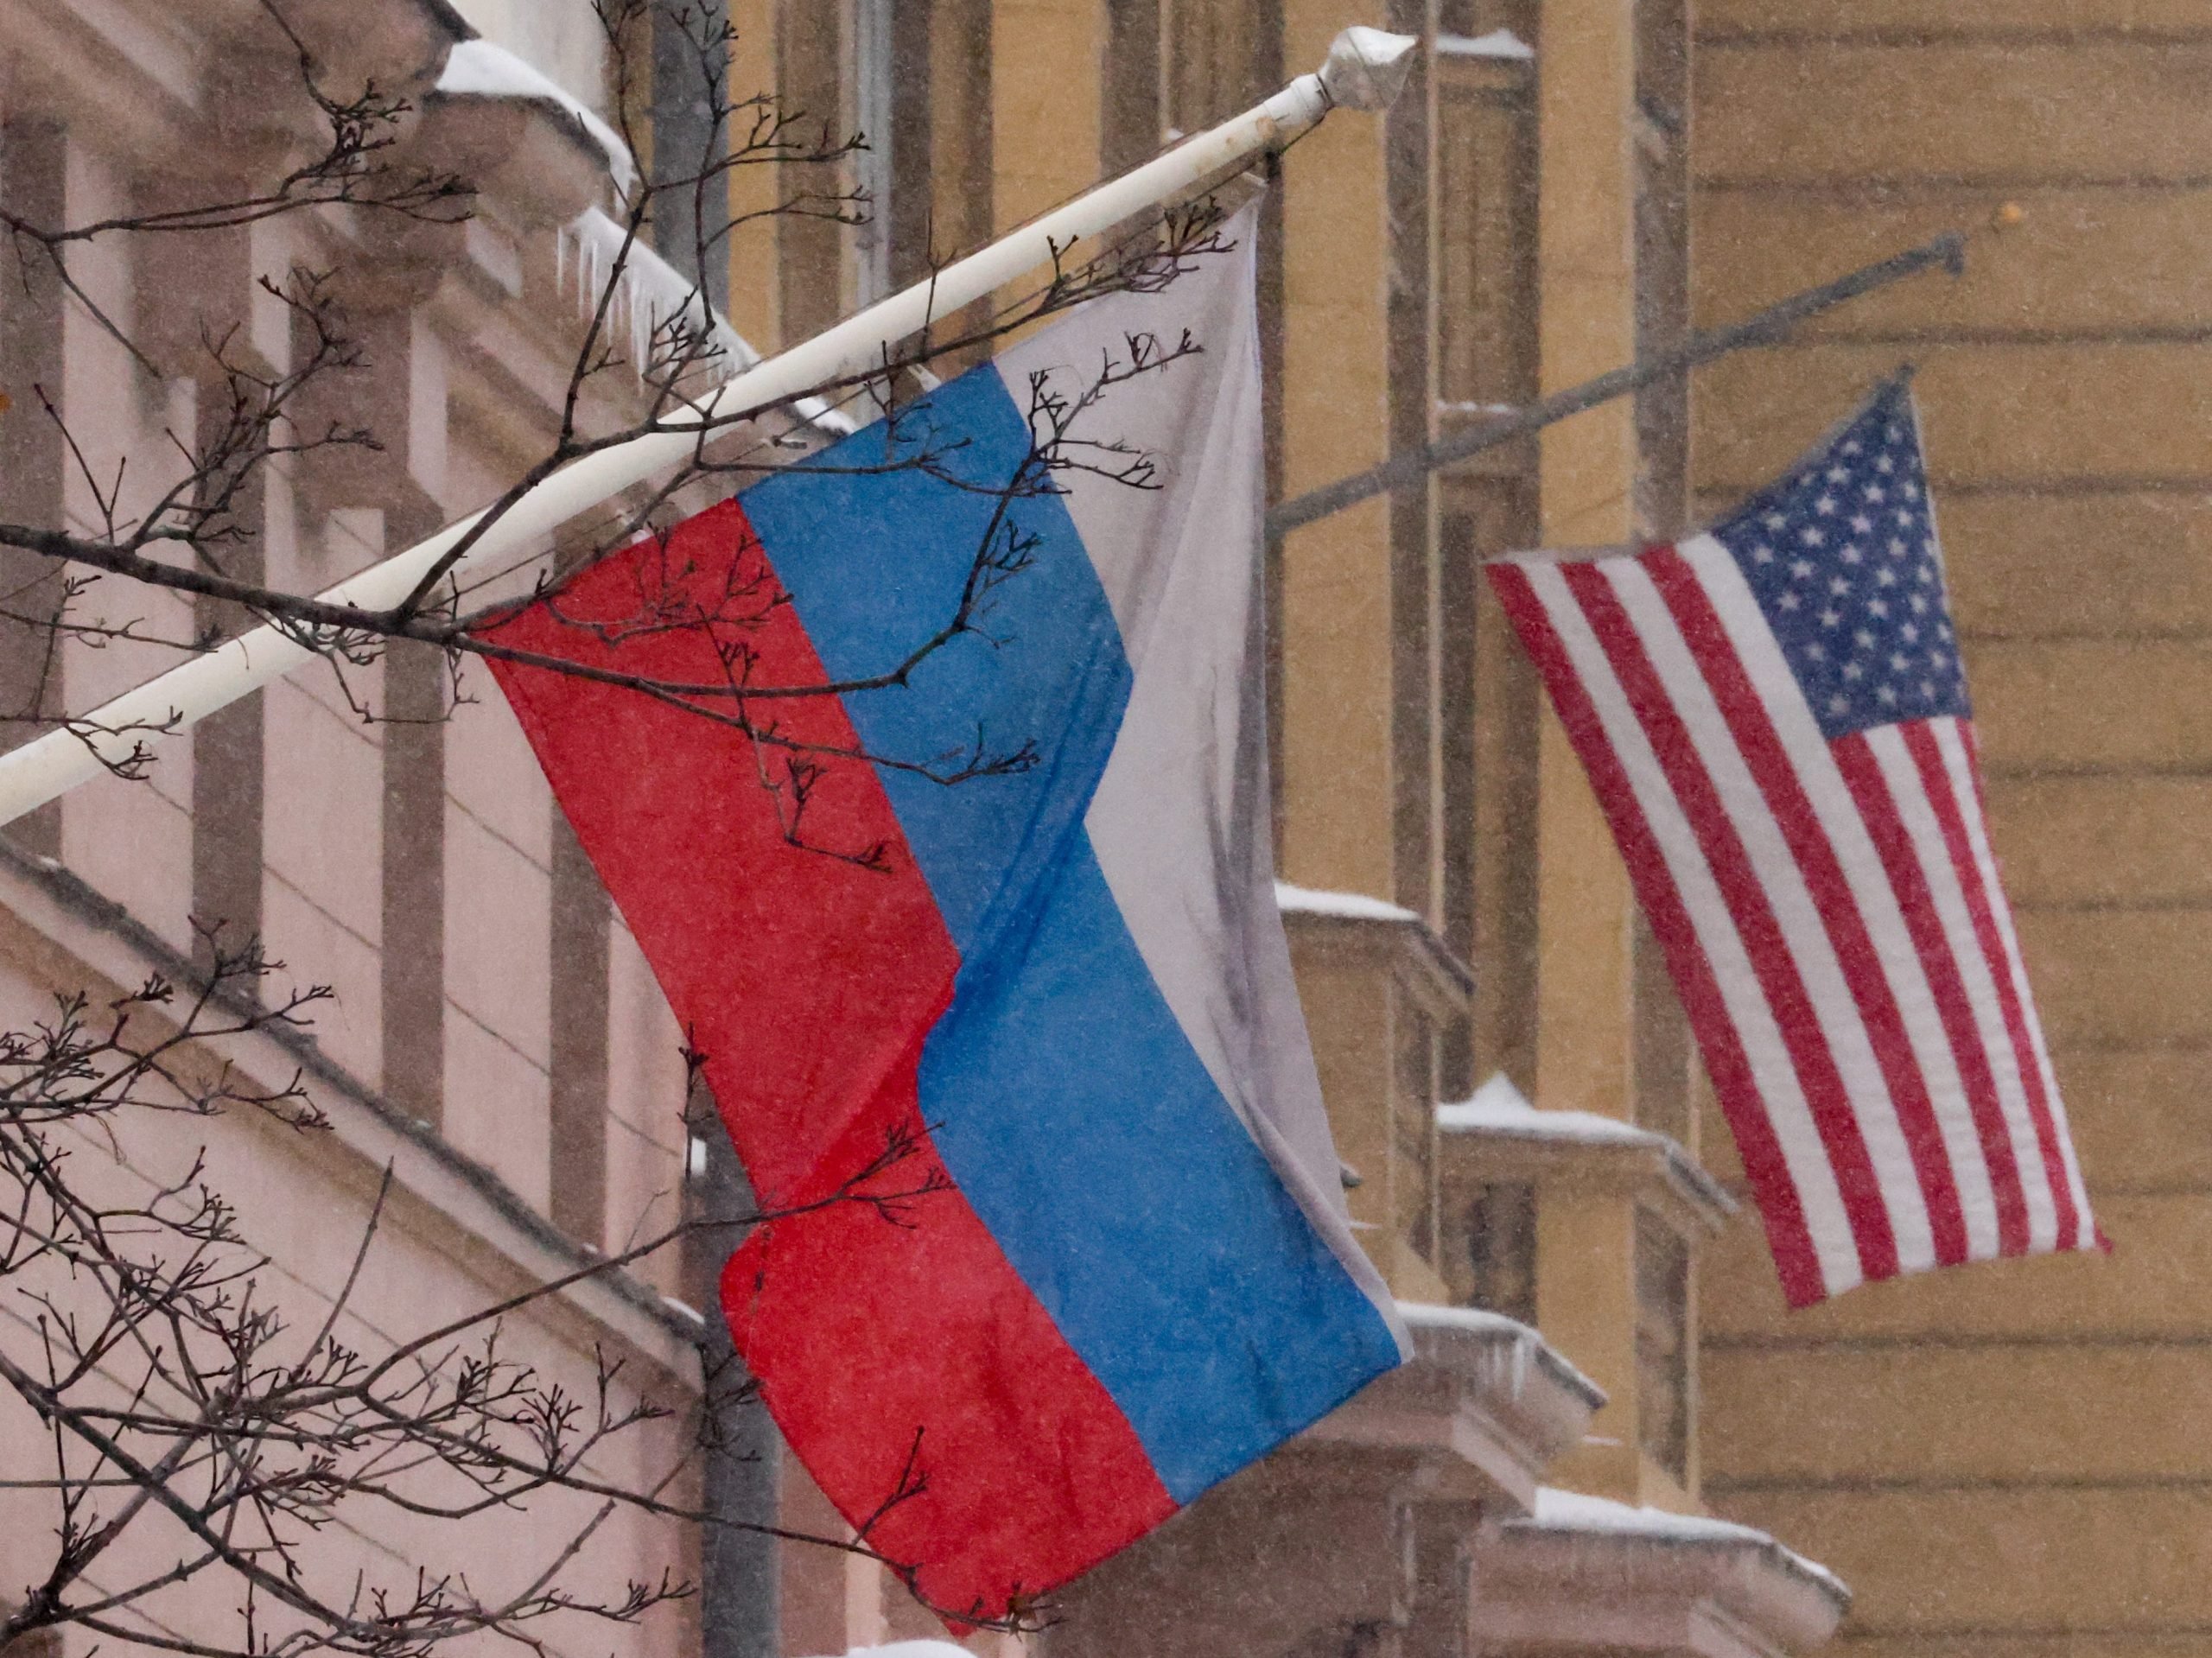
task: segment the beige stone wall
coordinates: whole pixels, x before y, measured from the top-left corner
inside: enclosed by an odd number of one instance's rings
[[[2203,1645],[2207,1474],[2197,1443],[2207,1387],[2205,1049],[2212,1027],[2200,778],[2212,736],[2206,652],[2208,539],[2198,502],[2212,459],[2202,254],[2212,133],[2199,87],[2212,52],[2212,16],[2191,4],[1862,0],[1815,11],[1770,0],[1701,0],[1696,64],[1697,306],[1711,322],[1947,227],[1975,230],[1963,279],[1923,278],[1834,314],[1790,348],[1738,358],[1706,372],[1697,398],[1700,480],[1710,506],[1767,475],[1900,359],[1916,361],[1930,465],[1989,781],[1993,825],[2088,1183],[2117,1255],[1982,1267],[1855,1292],[1828,1308],[1785,1316],[1756,1237],[1735,1233],[1706,1285],[1706,1488],[1717,1504],[1820,1555],[1855,1585],[1853,1649],[1872,1654],[2183,1653]],[[1982,229],[2008,200],[2024,217],[2000,234]]]
[[[204,1144],[212,1184],[238,1204],[245,1237],[270,1258],[257,1293],[301,1331],[315,1329],[347,1274],[384,1165],[395,1166],[394,1195],[338,1336],[368,1355],[578,1265],[581,1253],[673,1222],[684,1167],[679,1037],[633,946],[616,930],[608,964],[604,1208],[563,1238],[552,1229],[554,1133],[553,801],[509,712],[486,678],[439,734],[444,781],[410,794],[429,841],[393,860],[390,744],[402,727],[364,723],[361,707],[389,708],[383,668],[302,673],[258,696],[259,740],[229,780],[244,798],[210,802],[190,739],[164,744],[147,783],[99,779],[59,806],[60,874],[0,871],[0,1017],[10,1029],[51,1013],[54,992],[84,988],[99,1001],[191,955],[193,913],[260,931],[289,983],[334,988],[315,1014],[307,1086],[340,1124],[330,1136],[276,1132],[246,1116],[124,1122],[112,1145],[86,1136],[70,1147],[87,1180],[131,1195],[181,1175]],[[254,277],[340,265],[369,366],[346,384],[343,422],[372,426],[387,447],[365,466],[354,455],[298,458],[273,467],[253,529],[272,584],[313,591],[486,500],[550,432],[577,301],[556,278],[551,219],[531,204],[601,189],[593,154],[542,127],[573,179],[535,177],[523,198],[492,190],[474,225],[441,241],[427,281],[408,276],[405,238],[370,240],[344,215],[289,217],[185,251],[105,239],[72,263],[80,281],[128,325],[145,321],[164,360],[149,373],[74,304],[59,314],[57,403],[102,470],[130,455],[125,511],[159,486],[165,430],[193,434],[200,320],[283,372],[293,347],[283,308],[254,293]],[[55,122],[66,214],[78,222],[226,188],[257,153],[194,128],[194,111],[283,106],[290,48],[254,56],[255,10],[208,6],[181,21],[164,7],[58,4],[0,37],[0,118]],[[681,1408],[698,1385],[690,1324],[673,1312],[597,1288],[549,1302],[507,1322],[506,1350],[588,1399],[601,1349],[629,1367],[619,1398],[642,1386]],[[486,1592],[528,1581],[593,1507],[548,1501],[468,1528],[358,1509],[308,1553],[324,1565],[348,1552],[404,1581],[413,1566],[468,1572]],[[597,26],[582,0],[467,9],[585,97],[598,92]],[[418,91],[447,40],[440,15],[412,0],[349,9],[348,65]],[[596,1534],[581,1576],[619,1598],[626,1579],[683,1571],[685,1528],[622,1515]],[[175,651],[128,643],[94,651],[72,643],[62,666],[68,707],[81,711],[175,664]],[[696,1639],[681,1606],[633,1627],[548,1626],[549,1653],[682,1650]],[[29,1582],[53,1521],[30,1493],[0,1493],[0,1585]],[[644,1490],[683,1457],[682,1427],[665,1423],[596,1459],[604,1477]],[[388,934],[391,878],[429,871],[432,952],[416,960]],[[12,1397],[0,1409],[0,1482],[35,1475],[46,1439]],[[212,1574],[162,1627],[170,1636],[232,1626],[237,1585]],[[188,636],[190,607],[104,586],[99,606]],[[412,1027],[385,1001],[397,965],[427,976],[437,1016]],[[282,1088],[303,1058],[264,1042],[243,1060],[253,1082]],[[416,1058],[430,1085],[403,1111],[385,1097],[395,1054]],[[226,891],[240,912],[206,912],[211,851],[239,866]],[[67,523],[94,530],[98,507],[81,476],[63,494]],[[25,1351],[29,1314],[15,1301],[0,1310],[0,1345]],[[227,849],[203,816],[211,805],[255,837]],[[672,1260],[639,1274],[656,1291],[677,1290]],[[16,422],[36,416],[23,386],[10,385]],[[148,1553],[102,1568],[116,1586]],[[33,162],[10,130],[10,169]]]

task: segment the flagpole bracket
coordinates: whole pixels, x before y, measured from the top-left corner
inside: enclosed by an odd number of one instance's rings
[[[1341,31],[1333,41],[1325,62],[1318,73],[1331,106],[1375,111],[1389,109],[1401,93],[1411,72],[1419,39],[1356,24]]]

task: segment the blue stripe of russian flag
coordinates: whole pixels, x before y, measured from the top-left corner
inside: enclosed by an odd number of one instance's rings
[[[927,1039],[920,1071],[921,1106],[952,1177],[1014,1267],[1128,1419],[1173,1498],[1186,1501],[1308,1424],[1400,1357],[1395,1337],[1230,1108],[1160,989],[1103,876],[1084,816],[1119,734],[1133,676],[1103,583],[1063,501],[1047,495],[1019,506],[1030,565],[994,591],[982,628],[925,660],[907,687],[848,695],[847,713],[871,753],[942,757],[1039,743],[1032,769],[950,785],[886,765],[878,773],[962,959],[952,1003]],[[885,457],[880,424],[746,492],[741,501],[830,676],[868,676],[952,614],[997,502],[912,470],[861,472]],[[1030,428],[1000,372],[984,366],[940,389],[902,422],[959,439],[950,460],[965,480],[1007,480],[1029,451]]]

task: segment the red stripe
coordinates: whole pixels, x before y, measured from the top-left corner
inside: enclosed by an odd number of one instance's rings
[[[1125,1417],[1059,1333],[944,1171],[918,1115],[914,1072],[924,1039],[948,1001],[958,957],[872,767],[834,763],[813,791],[799,829],[812,846],[850,851],[884,842],[887,873],[793,847],[760,770],[781,759],[730,728],[618,688],[494,662],[493,665],[571,823],[706,1063],[706,1077],[764,1205],[789,1207],[831,1196],[900,1135],[912,1151],[865,1188],[877,1197],[941,1186],[889,1210],[844,1201],[760,1228],[725,1271],[725,1310],[784,1435],[842,1513],[858,1525],[898,1492],[911,1456],[926,1486],[884,1513],[869,1540],[892,1559],[918,1566],[921,1591],[938,1604],[988,1614],[1067,1579],[1164,1519],[1175,1508]],[[664,556],[650,540],[596,568],[560,595],[564,614],[615,625],[637,612],[639,594],[671,580],[709,607],[770,573],[746,517],[730,502],[681,525]],[[688,683],[721,677],[717,645],[696,627],[637,632],[616,644],[559,621],[540,605],[496,630],[502,643]],[[791,607],[781,606],[722,639],[752,650],[768,683],[815,683],[827,677]],[[786,736],[850,748],[856,738],[838,703],[809,700],[776,710]]]
[[[1967,758],[1967,769],[1974,788],[1975,805],[1987,840],[1989,819],[1985,779],[1980,757],[1977,729],[1970,721],[1961,720],[1953,723]],[[2113,1246],[2086,1208],[2077,1217],[2073,1248],[2111,1253]],[[2070,1171],[2077,1174],[2076,1155],[2065,1127],[2056,1121],[2063,1106],[2056,1106],[2053,1110],[2054,1126],[2068,1166],[2061,1172],[2062,1177]],[[1993,848],[1991,855],[1996,867],[2001,900],[2002,867]],[[2037,1018],[2032,1007],[2025,1010],[2030,1020]],[[2039,1064],[2036,1075],[2044,1077],[2044,1068]],[[2070,1194],[2075,1187],[2070,1178],[2065,1187]]]
[[[1566,564],[1560,574],[1592,628],[1707,856],[1790,1056],[1836,1178],[1863,1270],[1869,1280],[1894,1276],[1900,1268],[1888,1207],[1827,1039],[1764,890],[1694,745],[1608,580],[1588,564]]]
[[[1765,708],[1695,571],[1678,551],[1661,547],[1640,559],[1668,607],[1789,847],[1833,945],[1881,1070],[1927,1206],[1936,1258],[1942,1265],[1964,1262],[1971,1253],[1959,1191],[1927,1083],[1883,963],[1837,854]]]
[[[2004,904],[2002,893],[1991,891],[1974,855],[1961,813],[1961,806],[1929,721],[1910,721],[1897,727],[1926,789],[1967,902],[1974,932],[1995,985],[2005,1029],[2017,1059],[2053,1199],[2057,1222],[2056,1241],[2061,1248],[2078,1236],[2078,1219],[2037,1053],[2027,1028],[2028,1012],[2022,1006],[2008,956],[1994,922],[1993,905]]]
[[[1887,781],[1864,735],[1853,733],[1830,743],[1830,749],[1870,835],[1901,909],[1966,1089],[1967,1099],[1990,1174],[1999,1223],[2000,1254],[2024,1255],[2028,1248],[2028,1217],[2019,1171],[2005,1119],[2002,1100],[1959,967],[1942,927],[1934,896]]]
[[[1827,1290],[1797,1191],[1711,963],[1620,761],[1524,569],[1502,562],[1487,567],[1491,583],[1525,650],[1536,666],[1605,812],[1696,1037],[1714,1092],[1736,1140],[1764,1225],[1786,1299],[1796,1308],[1823,1299]]]

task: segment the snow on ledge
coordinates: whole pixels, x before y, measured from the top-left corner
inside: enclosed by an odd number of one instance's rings
[[[1545,1340],[1539,1330],[1508,1316],[1484,1309],[1398,1299],[1394,1305],[1408,1329],[1459,1331],[1502,1339],[1510,1344],[1516,1393],[1527,1366],[1533,1363],[1547,1369],[1573,1391],[1583,1394],[1592,1407],[1601,1406],[1607,1397],[1603,1388]]]
[[[1586,1144],[1646,1147],[1665,1151],[1672,1146],[1667,1137],[1627,1122],[1588,1112],[1540,1109],[1529,1102],[1510,1078],[1502,1072],[1493,1074],[1468,1100],[1438,1105],[1436,1121],[1441,1131],[1487,1133],[1515,1138]]]
[[[714,348],[712,365],[724,380],[760,363],[761,353],[707,304],[700,287],[671,265],[641,238],[632,238],[625,226],[597,206],[591,206],[560,231],[556,239],[557,279],[564,289],[574,274],[580,314],[588,319],[596,313],[602,288],[620,260],[617,306],[610,311],[609,326],[619,327],[626,317],[630,335],[630,360],[640,373],[650,358],[656,330],[678,316],[696,333],[705,318],[705,334]],[[792,405],[801,417],[822,429],[842,435],[858,429],[850,416],[818,397],[806,397]]]
[[[1408,1326],[1458,1330],[1520,1338],[1540,1339],[1537,1332],[1527,1324],[1500,1313],[1484,1309],[1401,1300],[1395,1305]]]
[[[1535,55],[1534,48],[1508,29],[1501,28],[1478,36],[1440,33],[1434,40],[1434,51],[1439,57],[1479,58],[1521,61],[1533,60]]]
[[[1414,912],[1392,903],[1361,894],[1305,888],[1278,880],[1274,885],[1278,906],[1284,914],[1299,913],[1403,924],[1419,923],[1420,918]]]
[[[1815,1582],[1840,1604],[1847,1604],[1852,1595],[1846,1583],[1826,1567],[1796,1553],[1764,1531],[1728,1521],[1642,1507],[1546,1486],[1538,1488],[1532,1514],[1507,1522],[1510,1529],[1575,1533],[1600,1533],[1637,1538],[1662,1545],[1750,1547],[1776,1553],[1789,1567]]]
[[[486,39],[470,39],[455,43],[450,50],[435,90],[443,96],[518,98],[554,104],[576,123],[605,155],[617,187],[626,194],[639,177],[635,160],[621,137],[594,110],[518,56]]]

